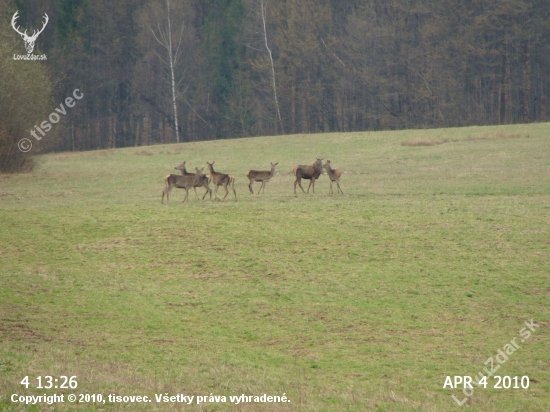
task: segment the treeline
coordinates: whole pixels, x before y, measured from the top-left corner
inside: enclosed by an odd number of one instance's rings
[[[550,1],[544,0],[295,0],[2,0],[2,34],[13,47],[2,47],[2,56],[16,72],[43,70],[49,77],[52,108],[78,87],[86,96],[71,112],[59,129],[55,149],[77,150],[144,145],[158,142],[189,141],[261,135],[518,123],[550,120]],[[18,9],[22,28],[39,28],[44,11],[51,17],[48,25],[37,41],[35,53],[46,53],[46,62],[15,61],[3,51],[24,53],[23,43],[9,26],[12,15]],[[27,120],[27,130],[43,119],[31,116]],[[1,89],[1,100],[9,98]]]

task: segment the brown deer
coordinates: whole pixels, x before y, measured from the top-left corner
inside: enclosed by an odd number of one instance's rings
[[[165,178],[165,182],[166,186],[162,194],[161,203],[163,203],[164,196],[166,193],[167,203],[169,203],[169,193],[174,187],[179,188],[185,189],[186,193],[185,197],[181,203],[185,202],[188,198],[188,192],[198,180],[205,176],[201,173],[203,169],[197,169],[197,173],[193,175],[186,175],[182,176],[173,174],[167,175]]]
[[[209,187],[209,179],[204,174],[203,177],[198,180],[193,186],[193,187],[197,200],[199,199],[198,197],[196,188],[199,187],[204,187],[206,190],[205,194],[204,194],[202,199],[203,201],[207,194],[210,194],[210,200],[212,196],[212,191]],[[180,165],[175,167],[176,170],[180,170],[183,176],[187,175],[192,176],[196,175],[194,174],[196,173],[190,173],[186,171],[185,163],[187,162],[183,161]]]
[[[230,185],[235,196],[235,201],[237,201],[236,190],[235,192],[234,183],[235,179],[234,176],[217,172],[214,171],[213,166],[214,162],[211,163],[207,162],[209,170],[209,178],[215,186],[214,193],[215,199],[218,200],[217,193],[219,186],[223,186],[226,192],[226,193],[222,201],[224,201],[227,196],[229,192],[227,186]]]
[[[322,169],[322,158],[317,158],[315,163],[312,165],[297,165],[292,169],[296,177],[294,184],[294,192],[296,195],[296,185],[298,184],[304,193],[306,193],[301,184],[301,179],[306,179],[310,180],[307,193],[309,193],[309,189],[313,186],[313,194],[315,181],[321,175]]]
[[[259,190],[257,194],[259,194],[263,187],[265,194],[265,183],[269,181],[273,177],[275,168],[278,162],[274,164],[271,162],[271,170],[267,171],[249,170],[246,174],[250,182],[249,187],[250,193],[253,194],[252,186],[253,182],[262,182]]]
[[[333,182],[336,182],[339,192],[343,193],[342,189],[341,189],[339,184],[339,180],[341,176],[341,172],[337,169],[332,169],[330,164],[330,160],[327,160],[325,164],[323,166],[327,172],[328,175],[330,180],[330,189],[329,194],[330,194],[334,193],[332,188]]]

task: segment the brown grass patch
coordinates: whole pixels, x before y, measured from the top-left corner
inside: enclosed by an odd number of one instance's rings
[[[155,155],[151,152],[147,150],[136,150],[134,153],[134,155],[141,155],[148,156],[152,156]]]
[[[516,138],[514,139],[525,137],[523,138],[528,138],[531,136],[528,134],[523,135],[519,133],[509,134],[507,134],[501,131],[500,131],[492,135],[485,133],[479,136],[474,136],[470,135],[465,139],[466,141],[477,140],[490,140],[509,139]]]
[[[0,333],[5,336],[9,336],[13,339],[18,339],[28,341],[41,339],[48,340],[41,336],[28,326],[23,324],[21,320],[11,319],[3,318],[5,319],[0,319],[2,323],[0,326]]]
[[[438,145],[449,142],[449,139],[445,138],[443,139],[410,139],[402,142],[401,145],[404,146],[416,147],[419,146],[433,146]]]
[[[411,139],[401,142],[402,146],[416,147],[423,146],[433,146],[438,145],[452,141],[453,142],[462,141],[491,140],[509,139],[526,138],[530,138],[530,134],[510,133],[508,134],[500,131],[493,134],[485,133],[479,136],[469,135],[464,139],[450,139],[446,138],[440,139]]]

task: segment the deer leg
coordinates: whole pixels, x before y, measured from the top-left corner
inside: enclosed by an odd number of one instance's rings
[[[339,191],[343,194],[344,194],[343,191],[340,187],[338,180],[336,181]]]
[[[253,181],[253,179],[250,179],[249,184],[249,190],[251,194],[254,194],[252,187]]]
[[[217,196],[217,192],[219,187],[216,183],[214,186],[214,192],[215,200],[219,200],[219,198]]]
[[[229,192],[228,187],[227,189],[227,184],[226,182],[223,186],[226,192],[224,198],[223,197],[222,201],[225,201],[225,199],[227,196]]]
[[[330,185],[329,194],[333,194],[333,187],[332,189],[333,182],[334,181],[330,180]]]
[[[265,182],[263,180],[257,193],[258,194],[260,194],[261,191],[264,186]]]
[[[302,192],[306,192],[302,186],[302,178],[298,177],[297,177],[295,182],[294,183],[294,194],[296,194],[296,185],[297,183],[299,187],[300,185],[300,189],[302,189]]]
[[[165,187],[163,190],[162,194],[161,203],[162,205],[163,203],[164,197],[167,191],[168,187],[168,182],[166,182]],[[167,203],[168,201],[168,194],[167,196]]]
[[[186,194],[182,202],[183,204],[188,198],[189,192],[187,187],[182,187],[185,189],[186,193]]]
[[[210,200],[212,197],[212,191],[209,187],[209,186],[208,182],[205,182],[203,186],[206,190],[205,195],[203,197],[203,201],[207,193],[211,194],[210,195]]]
[[[196,187],[194,185],[193,187],[196,197],[196,199],[199,200]]]
[[[234,191],[235,201],[237,201],[236,191],[234,187],[234,180],[233,182],[232,187],[233,193]]]
[[[310,184],[309,184],[307,193],[309,193],[310,186],[311,188],[313,185],[313,194],[314,192],[314,185],[315,179],[313,178],[310,179]]]
[[[166,194],[167,202],[168,205],[169,201],[169,192],[171,191],[172,187],[171,185],[167,185],[163,191],[161,202],[163,204],[164,195]]]

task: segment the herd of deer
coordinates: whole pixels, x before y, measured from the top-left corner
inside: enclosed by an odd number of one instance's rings
[[[204,168],[195,168],[195,173],[186,172],[185,161],[174,168],[181,171],[181,175],[171,174],[165,177],[165,189],[163,190],[161,202],[162,204],[166,194],[167,204],[169,201],[169,194],[173,188],[178,188],[185,189],[186,193],[183,203],[188,199],[189,189],[193,188],[198,199],[196,188],[200,187],[204,187],[206,191],[202,199],[204,199],[208,193],[212,199],[212,191],[208,185],[212,182],[214,186],[214,195],[216,200],[219,200],[217,193],[219,186],[223,186],[226,193],[222,200],[223,202],[229,193],[228,186],[230,186],[235,196],[235,201],[237,201],[236,191],[234,185],[235,179],[232,175],[215,172],[213,166],[214,162],[211,163],[207,162],[209,172],[208,176],[202,173]],[[339,180],[341,176],[341,172],[336,169],[332,169],[329,160],[323,165],[322,158],[317,158],[313,165],[297,165],[292,168],[292,172],[296,178],[294,185],[294,194],[296,194],[296,186],[299,185],[303,192],[306,193],[301,184],[302,179],[310,180],[310,184],[307,191],[312,187],[314,192],[315,180],[319,178],[324,167],[330,179],[330,189],[329,194],[333,193],[332,184],[336,182],[338,189],[338,193],[343,192],[339,184]],[[249,189],[251,194],[254,194],[252,187],[254,182],[262,182],[257,194],[263,189],[265,194],[265,185],[273,176],[278,163],[271,163],[271,170],[250,170],[245,174],[249,180]]]

